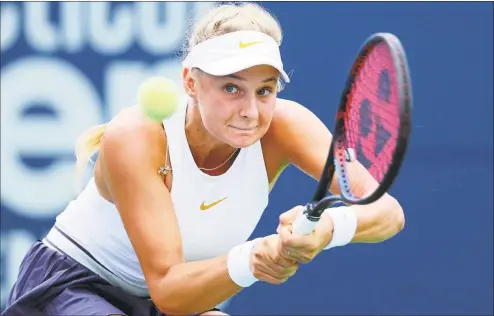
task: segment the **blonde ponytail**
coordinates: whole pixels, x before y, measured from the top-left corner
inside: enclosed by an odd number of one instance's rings
[[[88,129],[81,134],[76,141],[75,147],[76,165],[77,177],[80,181],[82,179],[82,175],[85,169],[93,154],[100,149],[100,143],[107,126],[107,124],[100,125],[94,126]]]

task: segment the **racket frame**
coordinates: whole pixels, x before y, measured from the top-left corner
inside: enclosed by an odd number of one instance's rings
[[[411,128],[412,93],[409,69],[404,49],[398,38],[390,33],[375,33],[368,38],[361,47],[351,69],[341,96],[331,144],[327,160],[314,195],[311,201],[306,204],[304,213],[308,220],[315,222],[319,220],[322,213],[333,204],[339,202],[362,205],[373,203],[385,194],[392,185],[398,174],[407,150]],[[338,148],[337,142],[345,143],[345,121],[344,117],[348,104],[348,100],[354,81],[365,63],[366,58],[379,43],[385,43],[389,48],[396,72],[397,87],[399,98],[399,106],[400,126],[398,132],[397,146],[394,151],[392,160],[387,172],[376,190],[368,196],[363,198],[357,198],[351,192],[348,181],[346,181],[346,162],[342,153],[337,158],[334,151]],[[338,178],[341,195],[327,195],[335,172]]]

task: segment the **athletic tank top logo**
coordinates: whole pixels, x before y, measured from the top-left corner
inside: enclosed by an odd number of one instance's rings
[[[209,209],[210,208],[211,208],[220,203],[226,199],[228,198],[226,197],[223,198],[212,203],[206,205],[204,200],[200,206],[200,209],[204,211]]]

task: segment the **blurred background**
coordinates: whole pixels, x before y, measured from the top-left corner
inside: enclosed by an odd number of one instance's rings
[[[382,243],[351,245],[322,254],[283,285],[257,284],[234,297],[225,308],[231,314],[281,315],[292,314],[404,314],[493,315],[493,2],[461,3],[390,3],[384,2],[314,3],[286,3],[264,2],[264,6],[279,18],[285,33],[282,53],[287,70],[293,71],[292,81],[279,96],[298,101],[312,110],[331,128],[335,112],[349,69],[362,42],[374,32],[392,32],[401,39],[409,58],[414,94],[413,131],[410,148],[401,173],[390,192],[402,202],[406,215],[406,228],[397,237]],[[189,24],[213,6],[212,2],[126,3],[112,2],[17,3],[1,2],[1,298],[2,310],[23,256],[33,241],[43,237],[68,202],[75,197],[74,140],[86,127],[105,122],[122,108],[134,104],[137,85],[148,76],[155,73],[179,81],[181,66],[177,56]],[[310,198],[317,183],[294,168],[289,168],[281,177],[271,196],[270,204],[252,238],[274,233],[280,213]]]

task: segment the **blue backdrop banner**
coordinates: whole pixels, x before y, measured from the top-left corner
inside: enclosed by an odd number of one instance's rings
[[[278,18],[284,30],[282,53],[286,69],[292,72],[292,81],[279,96],[297,101],[309,108],[331,128],[338,101],[350,67],[362,42],[374,32],[392,32],[401,39],[408,55],[414,92],[413,132],[410,148],[400,176],[390,192],[402,202],[406,215],[406,228],[396,237],[383,243],[351,245],[323,253],[312,263],[302,266],[297,275],[282,285],[257,284],[234,297],[226,309],[233,314],[469,314],[492,314],[493,258],[493,30],[493,3],[386,3],[265,2],[264,6]],[[55,217],[75,195],[74,140],[85,128],[108,120],[121,109],[134,104],[137,85],[148,76],[156,73],[180,81],[181,66],[177,55],[191,22],[215,5],[210,2],[138,2],[63,2],[59,3],[37,2],[15,3],[1,2],[1,303],[3,307],[17,273],[20,262],[30,244],[44,235],[54,222]],[[254,234],[259,236],[274,233],[280,213],[310,198],[317,183],[294,168],[288,168],[272,193],[270,204]]]

